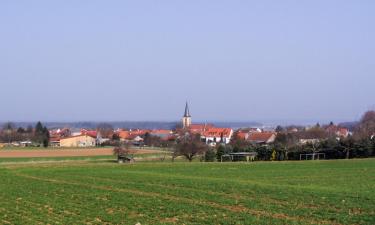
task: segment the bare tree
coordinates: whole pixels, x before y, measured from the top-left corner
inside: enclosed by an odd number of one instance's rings
[[[4,140],[8,142],[9,144],[13,141],[15,130],[15,125],[13,123],[9,122],[8,122],[3,125],[2,135]]]
[[[98,123],[97,129],[98,133],[104,138],[111,138],[113,136],[114,130],[114,129],[111,124],[105,123],[100,123],[99,125]]]
[[[113,149],[113,154],[118,157],[117,158],[118,162],[130,161],[134,161],[132,155],[131,156],[130,144],[127,143],[120,146],[118,146]]]
[[[196,156],[204,153],[208,150],[208,146],[200,140],[200,135],[198,134],[192,134],[188,132],[186,132],[180,139],[176,145],[174,149],[174,157],[177,156],[183,156],[191,162],[194,158]]]
[[[356,128],[356,135],[354,135],[358,138],[367,138],[375,134],[375,111],[367,111],[362,117],[357,127]]]

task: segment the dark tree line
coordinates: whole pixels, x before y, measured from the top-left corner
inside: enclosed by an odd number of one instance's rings
[[[34,128],[32,126],[28,126],[27,128],[20,127],[16,128],[14,124],[10,122],[4,124],[2,129],[0,131],[0,141],[6,143],[18,142],[23,141],[30,141],[36,146],[41,146],[48,147],[49,143],[49,133],[48,129],[44,126],[43,126],[41,122],[38,122]]]

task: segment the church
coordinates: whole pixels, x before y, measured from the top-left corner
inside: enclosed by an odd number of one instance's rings
[[[191,116],[190,115],[188,103],[186,102],[184,115],[182,119],[182,128],[184,129],[188,129],[192,124]]]
[[[230,141],[233,134],[233,129],[229,128],[216,128],[214,125],[210,124],[192,124],[192,119],[190,114],[189,107],[188,103],[186,102],[183,118],[182,116],[182,127],[183,129],[188,130],[192,133],[201,135],[201,139],[207,144],[214,146],[217,144],[215,143],[220,143],[229,144]]]

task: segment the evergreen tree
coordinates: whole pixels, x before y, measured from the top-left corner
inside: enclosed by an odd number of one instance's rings
[[[41,122],[40,121],[36,124],[35,129],[33,141],[39,144],[39,145],[43,145],[44,147],[48,147],[49,143],[49,132],[47,128],[43,126]]]
[[[215,161],[216,154],[214,150],[213,149],[209,149],[209,150],[205,152],[204,158],[205,162],[211,162]]]

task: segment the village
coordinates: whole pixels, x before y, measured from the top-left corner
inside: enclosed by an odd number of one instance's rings
[[[91,129],[83,128],[78,131],[65,127],[48,130],[49,134],[49,141],[48,146],[55,147],[88,147],[103,146],[107,144],[111,145],[112,141],[128,142],[136,146],[143,146],[149,143],[152,145],[164,143],[173,142],[179,138],[182,131],[189,132],[193,134],[199,134],[202,141],[210,146],[215,146],[218,144],[229,144],[234,136],[241,140],[254,144],[270,144],[274,142],[278,133],[280,128],[276,126],[274,129],[258,127],[241,128],[236,130],[228,127],[216,127],[212,124],[208,123],[202,124],[196,124],[192,123],[192,118],[189,111],[188,103],[186,103],[185,110],[180,127],[174,130],[162,129],[113,129],[109,126],[104,128],[100,127],[96,129]],[[324,130],[328,133],[338,138],[347,138],[351,133],[348,128],[336,125],[332,123],[324,126]],[[16,147],[26,147],[35,145],[30,138],[16,141],[11,140],[7,143],[1,143],[1,147],[8,145]],[[303,135],[298,140],[302,144],[318,142],[321,136]],[[308,130],[315,127],[311,126],[304,127],[302,126],[289,126],[287,131],[290,133],[295,133]],[[21,128],[15,131],[8,131],[5,126],[1,133],[11,132],[26,133]]]
[[[7,148],[17,147],[26,149],[30,147],[49,147],[54,149],[75,148],[86,148],[127,145],[133,148],[164,148],[176,152],[176,144],[182,141],[186,135],[197,137],[198,142],[205,144],[205,150],[195,153],[194,156],[206,157],[207,161],[222,160],[222,155],[229,156],[233,161],[233,156],[245,156],[246,160],[251,152],[252,160],[282,160],[346,158],[373,156],[372,144],[374,140],[374,134],[359,127],[350,129],[333,123],[322,125],[318,124],[310,126],[277,126],[273,128],[255,127],[247,127],[236,129],[229,127],[217,127],[213,124],[207,123],[193,123],[188,103],[186,103],[182,119],[175,129],[130,129],[120,128],[114,129],[111,125],[103,123],[95,129],[82,128],[78,130],[67,127],[48,129],[39,122],[35,128],[15,128],[9,123],[4,125],[0,133],[1,140],[0,147]],[[369,111],[367,116],[369,121],[373,120],[373,111]],[[367,151],[357,147],[362,145]],[[179,155],[187,155],[181,151]],[[359,146],[354,147],[354,141]]]

